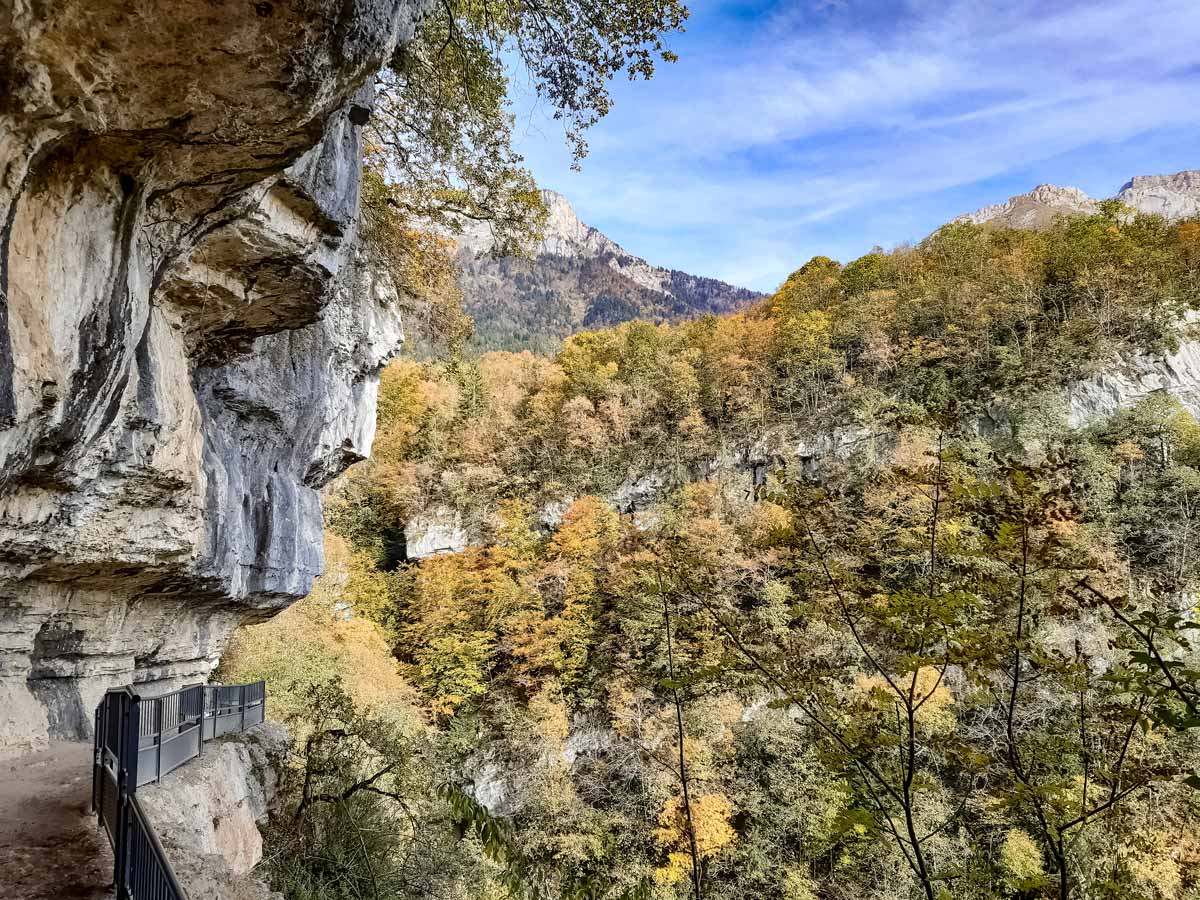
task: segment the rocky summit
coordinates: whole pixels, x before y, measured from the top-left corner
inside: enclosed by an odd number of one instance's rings
[[[465,309],[476,321],[476,345],[483,349],[552,350],[562,338],[578,330],[609,326],[636,318],[659,322],[676,321],[705,314],[737,311],[761,295],[720,281],[653,265],[627,251],[598,230],[580,220],[565,197],[549,190],[541,192],[548,216],[542,241],[527,258],[492,255],[494,243],[487,225],[468,228],[457,238]]]
[[[986,206],[972,213],[961,215],[957,220],[978,224],[989,223],[1015,228],[1039,228],[1050,224],[1055,217],[1096,213],[1099,209],[1099,201],[1077,188],[1042,184],[1025,194],[1013,197],[1002,203]],[[1200,170],[1187,170],[1171,175],[1136,176],[1126,183],[1112,199],[1138,212],[1161,215],[1171,221],[1200,214]]]
[[[377,373],[403,340],[394,287],[354,250],[364,114],[373,104],[369,80],[400,43],[411,38],[423,4],[406,0],[314,0],[305,4],[144,2],[136,16],[116,0],[67,0],[0,8],[0,755],[87,734],[97,699],[109,687],[134,682],[171,686],[208,677],[231,630],[305,595],[322,565],[320,487],[368,451],[374,431]]]

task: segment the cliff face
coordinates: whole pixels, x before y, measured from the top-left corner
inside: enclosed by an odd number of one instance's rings
[[[372,97],[364,83],[415,26],[423,0],[305,0],[205,3],[21,0],[0,10],[0,754],[87,733],[96,699],[107,687],[132,681],[172,685],[208,676],[231,629],[306,594],[322,563],[319,487],[370,450],[377,371],[403,340],[394,290],[354,248],[362,128]]]
[[[1146,399],[1149,395],[1159,392],[1175,397],[1194,416],[1200,417],[1200,341],[1192,335],[1173,352],[1156,355],[1133,355],[1115,358],[1103,371],[1070,387],[1067,393],[1067,414],[1069,423],[1074,427],[1087,425]],[[1188,317],[1188,324],[1194,329],[1198,317],[1194,313]]]

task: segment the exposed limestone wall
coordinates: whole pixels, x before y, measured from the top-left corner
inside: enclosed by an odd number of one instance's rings
[[[191,900],[248,900],[275,896],[262,884],[255,869],[262,860],[263,844],[259,829],[276,803],[278,782],[289,743],[287,734],[279,724],[270,722],[206,745],[203,755],[170,774],[161,783],[144,786],[138,790],[139,801],[154,826],[175,873]]]
[[[0,6],[0,754],[41,745],[48,736],[85,737],[96,698],[109,686],[134,680],[170,686],[208,676],[231,629],[248,618],[266,616],[307,592],[322,563],[319,487],[368,451],[373,436],[377,372],[403,341],[395,291],[354,249],[363,110],[371,104],[370,78],[398,43],[410,38],[425,0],[137,0],[18,0]]]
[[[1136,404],[1153,392],[1161,391],[1176,397],[1193,415],[1200,416],[1200,341],[1186,341],[1173,353],[1160,356],[1140,356],[1115,360],[1105,371],[1075,385],[1068,391],[1068,420],[1073,427],[1080,427]]]

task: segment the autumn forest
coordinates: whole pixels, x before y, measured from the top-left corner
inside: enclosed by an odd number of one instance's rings
[[[1200,572],[1200,424],[1181,399],[1161,390],[1119,405],[1088,388],[1116,367],[1179,352],[1200,302],[1200,223],[1133,214],[1113,203],[1035,231],[954,222],[919,243],[841,263],[816,256],[746,311],[665,325],[636,321],[570,336],[553,355],[449,349],[424,361],[403,356],[383,371],[374,455],[336,483],[328,500],[327,571],[314,594],[271,622],[242,631],[222,666],[230,680],[268,679],[297,741],[287,805],[267,835],[274,880],[290,898],[394,897],[765,898],[1190,898],[1200,889],[1200,707],[1194,607]],[[411,521],[440,520],[463,546],[413,555]]]

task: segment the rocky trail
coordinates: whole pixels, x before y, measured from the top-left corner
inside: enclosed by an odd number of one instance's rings
[[[0,763],[0,895],[11,900],[98,900],[111,897],[113,859],[110,848],[90,810],[92,745],[78,742],[53,742],[47,749]]]

